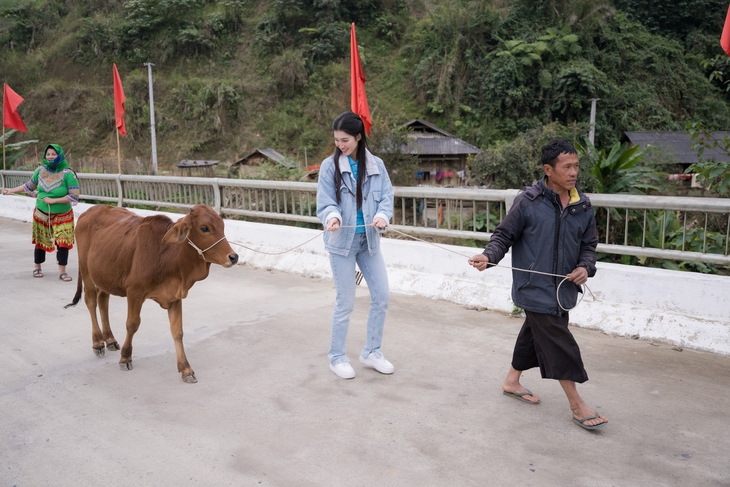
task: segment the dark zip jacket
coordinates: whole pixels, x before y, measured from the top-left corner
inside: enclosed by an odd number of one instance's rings
[[[509,212],[496,229],[483,253],[491,263],[497,264],[512,246],[512,267],[537,271],[564,276],[580,266],[587,269],[589,278],[596,274],[596,247],[598,242],[594,214],[590,199],[577,188],[571,192],[571,201],[564,210],[561,205],[559,195],[545,185],[544,178],[517,196]],[[556,296],[556,290],[563,278],[513,270],[512,299],[515,305],[532,312],[560,316],[565,312],[560,308]],[[575,306],[580,287],[566,280],[560,288],[560,303],[566,310]]]

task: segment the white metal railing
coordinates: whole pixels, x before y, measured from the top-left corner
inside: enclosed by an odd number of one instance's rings
[[[600,241],[597,251],[612,254],[730,265],[730,200],[723,198],[705,198],[607,194],[590,194],[590,199],[595,207]],[[78,173],[82,200],[113,203],[119,206],[132,205],[152,206],[159,209],[189,208],[197,204],[209,204],[221,215],[319,224],[316,214],[316,183],[229,179]],[[494,229],[508,211],[519,191],[458,188],[396,187],[393,228],[418,235],[488,241]],[[14,187],[23,184],[33,173],[26,171],[0,171],[0,187]]]

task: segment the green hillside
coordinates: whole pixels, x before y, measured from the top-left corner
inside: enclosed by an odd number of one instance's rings
[[[303,163],[305,148],[310,165],[332,152],[330,125],[335,115],[349,108],[349,25],[355,21],[376,139],[389,135],[396,125],[421,117],[483,149],[555,121],[574,133],[584,133],[589,118],[590,98],[599,97],[596,146],[609,147],[627,130],[683,130],[688,122],[701,122],[713,130],[730,127],[730,113],[724,85],[730,70],[718,43],[728,3],[715,0],[664,2],[654,0],[461,1],[457,0],[274,0],[269,2],[249,0],[0,0],[0,78],[26,99],[19,110],[30,131],[11,140],[39,139],[41,144],[59,142],[74,157],[116,155],[111,65],[116,62],[125,88],[128,136],[122,140],[123,157],[150,160],[150,129],[147,70],[142,63],[154,62],[153,74],[159,168],[168,169],[181,159],[219,159],[225,164],[258,148],[270,147]]]

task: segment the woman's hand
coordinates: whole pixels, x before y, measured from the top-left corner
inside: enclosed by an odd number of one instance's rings
[[[2,193],[4,195],[12,195],[24,190],[24,186],[22,185],[14,188],[3,188]]]
[[[327,231],[335,231],[339,230],[340,226],[340,220],[337,218],[331,218],[327,223],[327,228],[326,226]]]
[[[387,226],[387,222],[381,218],[375,218],[372,224],[372,226],[373,226],[379,229],[385,229]]]
[[[67,197],[64,196],[59,198],[44,197],[42,201],[46,202],[45,203],[51,205],[49,204],[67,203],[68,201]]]

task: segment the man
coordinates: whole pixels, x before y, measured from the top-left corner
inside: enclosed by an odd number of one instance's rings
[[[484,252],[470,258],[469,263],[480,271],[497,264],[512,246],[512,267],[567,277],[567,281],[560,285],[564,278],[513,269],[512,301],[525,310],[526,318],[515,345],[511,366],[502,387],[504,394],[530,404],[539,404],[540,398],[520,384],[521,372],[539,365],[542,377],[558,380],[567,396],[574,422],[585,429],[595,429],[606,425],[608,419],[589,408],[577,392],[576,384],[588,380],[577,343],[568,328],[569,316],[566,310],[575,306],[580,286],[595,274],[597,237],[594,213],[589,199],[575,186],[579,170],[579,162],[576,150],[570,142],[556,139],[542,147],[542,162],[545,176],[518,196],[506,217],[496,229]]]

